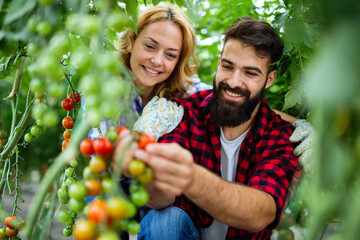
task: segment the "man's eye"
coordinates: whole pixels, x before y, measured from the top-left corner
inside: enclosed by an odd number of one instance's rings
[[[229,65],[222,65],[223,68],[227,69],[231,69],[232,67]]]
[[[253,76],[257,76],[257,74],[253,72],[246,72],[247,74]]]

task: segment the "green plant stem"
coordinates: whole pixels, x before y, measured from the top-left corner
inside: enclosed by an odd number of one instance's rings
[[[12,216],[15,216],[16,212],[17,208],[18,210],[17,202],[19,197],[22,198],[19,195],[18,191],[19,187],[19,175],[18,177],[19,171],[18,167],[19,153],[17,148],[16,150],[15,167],[15,190],[14,188],[15,194],[14,201],[13,205]]]
[[[5,174],[6,175],[8,171],[7,170],[10,164],[10,159],[6,160],[4,165],[2,174],[0,184],[1,199],[0,200],[1,203],[0,206],[2,205],[2,201],[4,193],[4,189],[6,181],[7,176],[6,178]]]
[[[63,170],[66,165],[78,154],[79,144],[80,146],[80,141],[86,137],[91,128],[90,124],[85,121],[83,121],[76,130],[73,134],[74,138],[71,143],[66,149],[66,150],[59,155],[54,161],[54,162],[48,170],[40,184],[32,203],[31,209],[28,215],[26,227],[23,232],[26,239],[31,239],[32,232],[35,228],[33,227],[37,220],[39,211],[42,206],[49,189],[52,184]]]
[[[12,90],[7,98],[11,100],[12,114],[12,120],[10,133],[9,138],[10,139],[13,133],[16,123],[16,118],[18,107],[18,93],[20,85],[22,79],[24,63],[26,59],[26,57],[22,57],[21,59],[21,63],[16,75]]]
[[[0,159],[4,160],[8,158],[12,155],[13,150],[16,146],[24,132],[29,122],[31,117],[31,113],[32,105],[33,101],[32,101],[25,111],[17,127],[15,127],[14,131],[5,147],[0,156]]]

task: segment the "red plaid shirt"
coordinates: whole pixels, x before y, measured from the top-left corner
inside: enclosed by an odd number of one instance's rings
[[[257,233],[229,227],[226,239],[270,239],[272,229],[276,227],[282,215],[287,199],[288,192],[292,195],[294,189],[290,184],[292,180],[296,182],[299,180],[301,171],[297,159],[293,154],[295,145],[288,140],[293,130],[292,125],[283,120],[271,110],[265,100],[263,99],[254,123],[242,144],[240,149],[236,171],[235,181],[264,191],[273,196],[277,206],[276,219],[268,227]],[[162,142],[176,142],[190,151],[193,155],[195,163],[199,164],[205,167],[210,171],[221,176],[220,167],[220,154],[221,150],[220,139],[220,126],[209,123],[210,114],[205,111],[206,107],[212,95],[212,90],[207,90],[193,94],[189,98],[177,101],[185,108],[184,117],[176,129],[172,132],[163,136],[160,140]],[[202,228],[207,227],[212,223],[213,217],[193,203],[183,195],[176,198],[174,205],[183,209],[190,216],[196,227]]]

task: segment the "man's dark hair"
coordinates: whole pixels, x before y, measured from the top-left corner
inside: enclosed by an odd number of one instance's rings
[[[276,32],[270,24],[264,21],[254,19],[250,17],[246,16],[238,19],[231,25],[232,26],[223,33],[225,34],[224,45],[229,39],[233,39],[240,40],[244,44],[250,46],[254,46],[257,55],[262,58],[270,57],[270,61],[269,72],[270,72],[276,68],[276,63],[281,57],[284,45],[282,41]]]

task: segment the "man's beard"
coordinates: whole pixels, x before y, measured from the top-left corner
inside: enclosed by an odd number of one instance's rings
[[[265,83],[263,88],[252,97],[250,99],[250,94],[249,90],[240,87],[232,88],[225,82],[220,82],[217,88],[214,80],[213,92],[213,96],[208,105],[208,110],[211,115],[210,122],[217,124],[221,126],[230,127],[235,127],[249,120],[255,108],[263,97],[265,87]],[[245,102],[240,103],[226,99],[223,95],[224,90],[228,90],[234,93],[239,94],[245,97]]]

